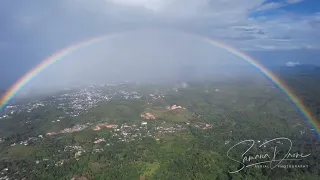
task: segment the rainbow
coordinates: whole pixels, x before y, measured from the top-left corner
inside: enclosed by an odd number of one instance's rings
[[[73,45],[59,51],[44,60],[37,66],[32,69],[18,80],[0,99],[0,110],[2,110],[15,96],[25,85],[47,68],[53,64],[61,60],[68,55],[76,51],[96,43],[104,40],[108,40],[114,37],[118,37],[120,35],[124,35],[125,33],[116,34],[101,36],[89,39]],[[320,125],[316,118],[315,118],[299,98],[294,94],[293,90],[289,87],[280,79],[274,74],[267,69],[257,61],[238,50],[230,46],[217,41],[200,36],[196,35],[191,35],[200,39],[209,44],[219,48],[228,52],[246,61],[259,70],[270,80],[283,92],[287,95],[287,96],[296,106],[299,110],[309,122],[318,134],[320,134]]]

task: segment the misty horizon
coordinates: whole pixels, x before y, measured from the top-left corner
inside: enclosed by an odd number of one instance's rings
[[[242,74],[250,73],[254,76],[261,73],[246,61],[239,58],[220,48],[211,45],[197,37],[182,33],[178,31],[154,30],[141,30],[123,34],[123,35],[100,41],[85,48],[80,48],[50,66],[30,81],[21,91],[41,91],[41,89],[49,89],[53,91],[74,86],[78,86],[98,84],[102,84],[114,81],[146,82],[159,81],[174,81],[181,80],[185,81],[195,79],[218,79],[227,76],[238,76]]]

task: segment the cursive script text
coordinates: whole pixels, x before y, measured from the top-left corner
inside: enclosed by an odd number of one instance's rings
[[[269,163],[269,167],[272,169],[278,166],[281,162],[286,161],[297,161],[307,157],[311,155],[309,154],[305,155],[302,153],[294,152],[296,153],[290,153],[292,146],[292,142],[290,139],[283,137],[279,138],[276,138],[265,142],[258,146],[260,148],[263,146],[265,146],[270,143],[275,141],[280,142],[286,142],[290,144],[289,148],[287,148],[285,152],[286,152],[285,155],[279,155],[279,151],[277,150],[278,146],[273,147],[274,150],[271,156],[269,153],[251,155],[247,155],[249,151],[253,148],[255,144],[255,140],[245,140],[238,143],[233,146],[228,150],[227,154],[228,158],[235,162],[239,163],[241,166],[238,170],[229,172],[230,173],[235,173],[239,172],[244,169],[244,168],[262,164],[266,164]],[[241,156],[241,159],[235,159],[231,157],[230,156],[230,151],[234,149],[238,146],[244,144],[249,146]]]

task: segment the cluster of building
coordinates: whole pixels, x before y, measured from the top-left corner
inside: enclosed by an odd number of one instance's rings
[[[40,139],[43,139],[44,138],[43,135],[38,135],[38,137],[30,137],[26,140],[20,141],[16,143],[11,144],[12,147],[18,145],[22,145],[27,146],[31,143],[35,143],[36,142]]]
[[[87,151],[85,150],[80,146],[67,146],[64,148],[64,152],[75,152],[74,158],[75,157],[77,159],[79,157],[85,152]]]
[[[163,93],[161,92],[156,91],[155,93],[151,94],[149,94],[149,96],[152,100],[156,100],[163,99],[165,97]]]
[[[214,127],[212,126],[214,125],[205,123],[199,122],[187,122],[186,124],[191,126],[205,130],[207,129],[211,129]]]
[[[41,107],[54,107],[62,109],[67,116],[75,117],[86,111],[91,108],[96,106],[100,102],[104,101],[108,101],[115,98],[130,99],[139,99],[143,96],[135,91],[129,91],[121,90],[121,86],[117,88],[108,88],[108,85],[104,85],[100,86],[90,86],[85,88],[69,90],[65,92],[61,92],[60,94],[52,96],[43,100],[40,100],[33,102],[15,104],[6,106],[3,113],[0,114],[0,119],[10,118],[14,114],[22,112],[27,112],[31,113],[35,109]]]
[[[143,95],[135,91],[127,91],[125,86],[118,85],[114,86],[110,85],[101,85],[97,86],[89,86],[85,88],[69,90],[42,100],[35,101],[26,103],[18,103],[6,106],[3,113],[0,114],[0,119],[4,119],[9,118],[20,112],[27,112],[31,113],[35,109],[42,107],[55,107],[63,110],[66,116],[76,117],[77,116],[91,108],[96,106],[99,102],[106,101],[117,98],[126,99],[140,99]],[[153,100],[163,99],[165,97],[163,93],[157,90],[148,96]],[[180,106],[174,105],[170,108],[171,110],[184,108]],[[154,119],[150,114],[148,115],[144,114],[149,118]]]
[[[71,128],[66,128],[58,132],[50,132],[45,135],[51,136],[59,134],[71,133],[81,131],[87,128],[87,125],[76,125]]]
[[[161,126],[157,127],[156,128],[157,131],[156,132],[158,137],[160,137],[164,135],[170,134],[178,132],[180,132],[186,129],[187,128],[182,125],[174,124],[173,126],[164,128],[164,127]]]
[[[94,144],[98,144],[104,142],[106,142],[104,138],[101,138],[96,140],[95,139]]]
[[[173,106],[169,106],[165,109],[170,110],[182,109],[186,109],[184,107],[175,105],[171,105]]]
[[[102,129],[102,128],[115,129],[119,126],[114,124],[110,124],[104,123],[106,124],[100,124],[96,125],[93,129],[94,131],[98,131]]]
[[[5,169],[2,169],[0,173],[1,175],[0,180],[9,180],[10,179],[7,174],[7,173],[9,169],[7,168],[3,168]]]

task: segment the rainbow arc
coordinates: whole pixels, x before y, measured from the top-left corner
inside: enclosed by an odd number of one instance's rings
[[[49,67],[53,64],[58,62],[64,59],[64,57],[98,42],[108,40],[125,34],[127,33],[120,33],[118,34],[114,34],[96,37],[77,43],[59,51],[58,51],[43,61],[38,65],[32,69],[18,80],[0,99],[0,110],[2,110],[16,95],[23,87],[35,77],[39,75],[43,71]],[[288,86],[279,78],[256,60],[252,58],[240,51],[232,47],[221,42],[217,41],[204,37],[190,34],[195,37],[213,46],[217,47],[230,53],[249,63],[256,68],[262,73],[280,89],[295,105],[302,114],[315,130],[319,136],[320,133],[320,125],[317,120],[289,86]]]

